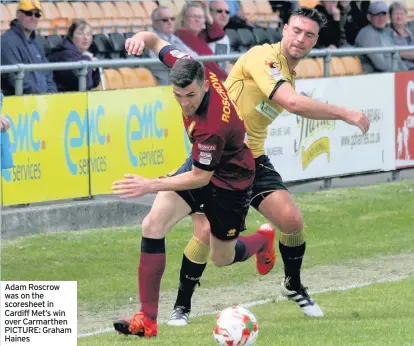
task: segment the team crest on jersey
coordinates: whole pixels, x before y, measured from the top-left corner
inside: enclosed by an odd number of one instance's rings
[[[281,62],[279,61],[266,61],[266,65],[270,67],[272,69],[276,69],[281,70],[282,66]]]

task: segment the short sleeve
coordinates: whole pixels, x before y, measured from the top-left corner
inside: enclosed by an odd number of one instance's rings
[[[219,164],[223,153],[224,147],[224,140],[220,136],[213,134],[204,135],[198,136],[193,144],[192,151],[193,165],[200,169],[208,171],[214,171]]]
[[[245,71],[247,71],[260,89],[270,100],[276,91],[283,83],[288,80],[284,77],[282,71],[282,64],[280,60],[274,58],[272,59],[268,59],[265,57],[259,57],[258,59],[258,54],[254,54],[246,59],[243,67]]]
[[[159,60],[164,63],[167,67],[172,68],[176,61],[180,59],[193,59],[189,55],[176,49],[171,45],[167,45],[160,50],[159,55]]]

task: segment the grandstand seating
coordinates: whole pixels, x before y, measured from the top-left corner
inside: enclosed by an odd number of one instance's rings
[[[155,1],[81,1],[77,0],[72,2],[60,1],[42,1],[44,11],[39,30],[41,34],[39,39],[45,51],[46,55],[61,42],[69,26],[74,19],[86,19],[93,27],[94,38],[90,51],[99,59],[135,58],[131,56],[127,56],[124,47],[125,40],[133,35],[132,32],[146,27],[151,23],[150,14],[157,5]],[[256,44],[280,42],[282,36],[281,29],[273,26],[279,26],[278,19],[272,11],[268,2],[261,0],[241,0],[241,8],[249,19],[259,21],[266,28],[253,30],[243,29],[227,29],[226,32],[230,39],[232,53],[244,52]],[[122,68],[118,69],[104,69],[104,75],[105,89],[146,87],[157,85],[157,81],[147,68]],[[354,75],[362,73],[360,59],[353,57],[344,57],[342,58],[333,58],[330,65],[330,73],[334,76]],[[323,76],[323,59],[304,59],[297,67],[297,78],[317,78]],[[10,21],[14,19],[17,7],[17,2],[6,2],[0,4],[1,17],[0,28],[2,32],[8,29]],[[171,7],[177,15],[185,0],[163,0],[158,3]],[[303,5],[316,6],[319,1],[308,0],[299,2]],[[414,13],[414,7],[410,10]]]

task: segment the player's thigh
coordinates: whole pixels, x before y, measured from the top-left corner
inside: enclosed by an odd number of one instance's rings
[[[172,191],[162,191],[157,194],[150,211],[143,221],[142,228],[143,236],[158,239],[163,238],[172,228],[175,224],[191,212],[191,207],[180,195]]]
[[[253,188],[253,197],[250,205],[257,210],[271,222],[277,226],[282,232],[291,233],[299,231],[303,228],[303,220],[301,212],[292,199],[284,182],[281,176],[275,169],[267,156],[264,155],[256,159],[256,173]]]
[[[210,239],[210,224],[207,218],[204,213],[197,212],[192,214],[193,230],[193,235],[205,245],[209,245]]]
[[[282,231],[286,233],[293,233],[299,231],[303,228],[303,219],[300,211],[292,199],[279,173],[274,168],[267,156],[262,156],[256,160],[256,172],[251,205]]]
[[[204,210],[207,218],[210,224],[211,231],[210,242],[210,249],[212,260],[216,265],[222,266],[230,264],[234,258],[234,244],[240,233],[246,229],[245,222],[249,207],[251,196],[251,190],[241,191],[230,191],[210,186],[210,190],[204,205]]]
[[[273,192],[264,199],[260,205],[259,208],[260,213],[279,228],[283,233],[296,233],[303,229],[303,218],[299,209],[296,205],[287,191],[283,190],[278,190]]]

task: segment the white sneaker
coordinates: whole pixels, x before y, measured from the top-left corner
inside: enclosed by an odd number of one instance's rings
[[[302,285],[299,290],[295,291],[296,290],[291,290],[286,287],[290,279],[282,280],[281,291],[282,295],[288,299],[296,302],[302,311],[304,312],[305,316],[312,317],[323,317],[324,313],[323,312],[316,302],[315,303],[307,292],[307,288]]]
[[[167,324],[171,326],[186,326],[188,323],[190,313],[189,309],[183,306],[179,306],[175,307],[169,320]]]

